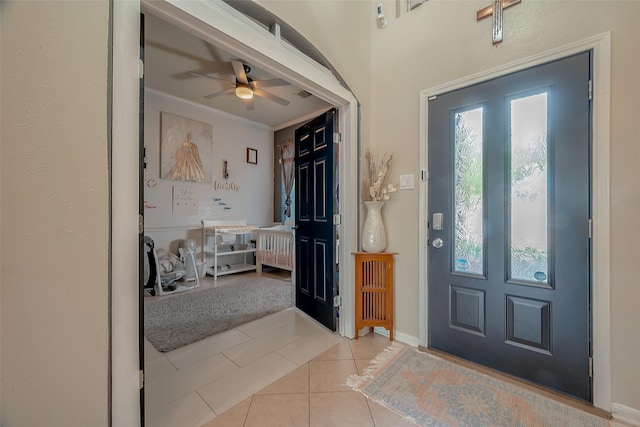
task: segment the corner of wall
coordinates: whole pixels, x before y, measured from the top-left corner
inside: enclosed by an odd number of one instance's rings
[[[640,410],[636,409],[617,403],[612,403],[612,408],[611,412],[614,421],[620,421],[629,424],[633,426],[640,426]]]

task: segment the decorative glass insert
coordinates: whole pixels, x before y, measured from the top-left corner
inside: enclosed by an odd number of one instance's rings
[[[455,127],[454,210],[455,237],[454,242],[454,272],[484,275],[483,195],[483,110],[482,107],[454,114]]]
[[[547,92],[538,94],[515,99],[510,102],[511,114],[510,120],[511,132],[510,201],[511,216],[510,245],[510,279],[541,283],[548,283],[548,180],[547,109]]]

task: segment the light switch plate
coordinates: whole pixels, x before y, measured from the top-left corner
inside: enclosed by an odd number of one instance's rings
[[[414,177],[413,173],[408,175],[400,175],[400,184],[399,189],[401,190],[414,189]]]

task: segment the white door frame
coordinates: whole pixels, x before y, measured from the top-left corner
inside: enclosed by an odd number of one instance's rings
[[[358,105],[355,96],[342,86],[329,70],[304,55],[292,46],[223,2],[164,0],[117,0],[112,3],[113,10],[112,45],[112,63],[113,67],[111,113],[111,142],[112,174],[111,195],[113,202],[111,256],[112,283],[110,312],[112,320],[111,371],[111,409],[112,425],[138,425],[140,417],[139,399],[138,344],[138,194],[137,185],[133,185],[138,179],[138,100],[140,11],[149,12],[235,55],[251,59],[254,64],[321,98],[339,109],[339,127],[342,137],[339,153],[339,211],[342,222],[339,247],[341,310],[339,333],[350,338],[354,336],[353,314],[355,309],[352,252],[357,250],[357,215]]]
[[[607,411],[611,411],[611,349],[610,336],[611,329],[610,306],[610,102],[611,36],[609,31],[577,42],[467,77],[421,91],[420,96],[420,169],[426,172],[427,180],[420,182],[420,238],[419,257],[420,261],[419,284],[419,344],[426,348],[428,344],[428,265],[427,261],[428,163],[428,99],[433,96],[468,86],[588,50],[593,50],[592,156],[592,185],[591,194],[593,229],[592,250],[592,295],[593,381],[593,405]]]

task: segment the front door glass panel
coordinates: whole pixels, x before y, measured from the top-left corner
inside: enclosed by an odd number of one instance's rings
[[[509,270],[511,280],[549,284],[548,249],[548,194],[549,178],[547,132],[547,92],[510,100],[510,155],[511,159],[510,170],[510,254]]]
[[[480,275],[484,275],[484,244],[483,221],[483,108],[473,109],[454,113],[455,138],[454,145],[454,192],[455,216],[454,221],[455,229],[453,272]]]

